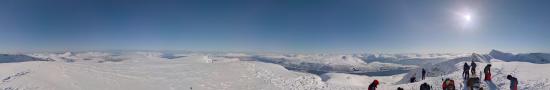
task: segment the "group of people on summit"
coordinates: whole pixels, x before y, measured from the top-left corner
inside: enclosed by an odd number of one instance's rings
[[[470,76],[470,72],[475,76],[476,74],[476,70],[477,64],[473,61],[472,60],[470,65],[467,64],[469,63],[464,63],[464,66],[463,77],[466,79],[472,78]],[[492,78],[491,69],[490,69],[492,65],[491,64],[487,64],[484,68],[483,70],[484,78],[485,81],[491,81]],[[510,87],[511,90],[518,90],[517,88],[518,82],[517,78],[512,76],[513,75],[507,75],[506,79],[507,78],[511,82]],[[474,77],[474,78],[478,78],[479,77]],[[481,74],[480,75],[481,77]]]
[[[474,61],[471,61],[471,63],[469,66],[467,62],[465,63],[464,64],[464,68],[463,75],[462,75],[465,80],[467,80],[468,85],[468,88],[474,88],[471,86],[476,86],[470,84],[479,84],[479,77],[476,77],[475,78],[477,65]],[[444,80],[443,79],[442,88],[444,90],[456,90],[454,83],[454,80],[448,78]],[[483,71],[484,75],[484,79],[483,80],[487,81],[491,81],[492,77],[491,79],[491,64],[487,64],[484,68]],[[510,88],[510,90],[518,90],[518,82],[517,78],[512,76],[513,75],[507,75],[507,77],[506,78],[511,81]],[[376,89],[380,82],[377,80],[375,80],[369,85],[368,90],[376,90]],[[431,86],[426,83],[422,83],[420,87],[420,90],[431,90]],[[414,75],[410,78],[409,82],[413,83],[416,82],[416,74],[412,74]],[[427,72],[426,71],[425,69],[422,69],[422,80],[424,80]],[[398,86],[398,90],[404,90],[403,88],[399,87]],[[471,73],[474,77],[470,77],[470,73]],[[478,85],[477,85],[478,87],[480,86]],[[478,82],[473,82],[476,81]]]

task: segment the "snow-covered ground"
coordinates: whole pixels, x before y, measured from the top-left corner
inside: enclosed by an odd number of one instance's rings
[[[437,90],[441,88],[442,79],[447,78],[455,79],[456,87],[463,90],[465,86],[462,77],[462,65],[473,60],[477,63],[478,75],[486,64],[492,64],[493,81],[481,83],[485,88],[491,90],[508,89],[510,82],[504,77],[509,74],[519,78],[519,90],[545,90],[550,89],[550,71],[549,54],[539,53],[513,54],[494,50],[486,54],[341,54],[302,54],[250,53],[195,53],[191,52],[177,53],[143,51],[113,52],[77,52],[55,53],[5,54],[0,54],[0,80],[0,89],[7,90],[193,90],[320,90],[366,90],[367,86],[375,79],[380,81],[379,90],[393,90],[400,87],[410,90],[417,90],[422,83],[426,82]],[[420,80],[420,71],[423,67],[429,72],[425,80]],[[408,78],[416,74],[418,82],[408,83]]]

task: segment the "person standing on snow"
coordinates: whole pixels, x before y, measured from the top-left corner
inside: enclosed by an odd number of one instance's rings
[[[448,78],[444,80],[442,85],[442,89],[445,90],[456,90],[454,83],[454,80],[453,80],[449,78]]]
[[[377,80],[375,80],[369,85],[368,90],[376,90],[377,86],[379,83],[379,81]]]
[[[416,82],[416,73],[414,73],[410,78],[410,83],[412,83]]]
[[[483,80],[490,81],[491,79],[491,75],[490,68],[492,65],[491,64],[487,64],[484,69],[485,79]]]
[[[421,84],[420,89],[421,90],[431,90],[431,86],[426,83],[422,83],[424,84]]]
[[[518,90],[517,84],[518,86],[518,82],[517,78],[514,77],[510,75],[507,75],[507,79],[511,81],[510,88],[510,90]]]
[[[464,68],[462,69],[464,69],[463,73],[463,77],[467,79],[468,77],[469,79],[469,75],[470,67],[467,63],[466,61],[464,64]]]
[[[425,78],[425,76],[426,72],[424,68],[422,70],[422,80],[426,79]]]
[[[472,60],[471,63],[471,71],[472,75],[476,75],[476,66],[477,66],[475,62]]]

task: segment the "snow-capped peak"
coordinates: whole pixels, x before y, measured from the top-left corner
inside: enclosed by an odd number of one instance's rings
[[[66,52],[64,53],[60,56],[67,57],[72,56],[74,54],[71,52]]]
[[[489,62],[490,59],[492,59],[492,57],[488,55],[483,55],[475,53],[472,53],[472,56],[471,56],[473,60],[480,62]]]
[[[501,51],[495,50],[494,49],[488,54],[491,56],[496,59],[507,60],[512,59],[516,56],[514,54],[510,53],[506,53]]]
[[[496,50],[492,50],[489,54],[491,56],[496,59],[502,60],[505,61],[519,61],[523,62],[540,63],[550,63],[550,54],[546,53],[531,53],[517,54],[507,53],[500,51]]]

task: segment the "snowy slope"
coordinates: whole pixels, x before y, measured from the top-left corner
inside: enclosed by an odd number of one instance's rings
[[[254,62],[204,63],[204,56],[192,56],[184,58],[170,61],[154,60],[147,59],[128,61],[103,63],[81,62],[66,63],[64,62],[35,62],[13,63],[6,63],[0,64],[0,76],[5,80],[0,84],[0,88],[5,89],[54,90],[186,90],[192,88],[198,90],[219,90],[223,89],[236,90],[241,90],[246,89],[250,90],[267,89],[273,90],[290,89],[311,89],[322,88],[323,83],[319,77],[311,74],[302,73],[289,71],[278,65]]]
[[[520,90],[545,90],[550,88],[550,72],[546,72],[550,64],[531,61],[538,59],[544,59],[550,55],[546,54],[511,54],[492,52],[488,54],[456,54],[451,55],[443,54],[434,54],[434,56],[422,56],[426,54],[409,54],[405,55],[391,54],[371,56],[358,54],[354,55],[322,54],[260,54],[238,53],[181,53],[147,52],[66,52],[64,53],[46,53],[20,54],[16,55],[10,54],[3,55],[0,59],[18,62],[8,62],[0,63],[0,89],[9,90],[188,90],[192,89],[197,90],[365,90],[372,80],[381,80],[380,90],[392,90],[398,87],[415,90],[419,88],[419,85],[425,82],[437,90],[441,88],[442,79],[447,78],[454,79],[457,87],[461,89],[465,87],[461,76],[463,63],[476,61],[478,65],[477,72],[481,72],[482,68],[487,64],[492,63],[493,82],[483,82],[482,86],[490,90],[508,89],[510,82],[504,78],[509,74],[518,77]],[[428,72],[427,80],[420,80],[420,71],[424,67]],[[407,82],[412,75],[416,75],[418,82],[414,83]],[[301,70],[319,70],[328,72],[320,73],[302,72]],[[404,73],[383,74],[403,69]],[[389,60],[377,60],[372,58],[384,58]],[[34,60],[56,60],[46,62]],[[420,61],[423,63],[409,63],[413,61]],[[299,70],[288,70],[293,67]],[[517,57],[531,57],[529,59]]]
[[[550,64],[539,64],[523,62],[505,62],[501,60],[496,59],[492,59],[487,55],[480,55],[475,53],[468,57],[457,58],[436,64],[423,66],[421,67],[426,69],[428,73],[427,75],[428,79],[426,80],[411,84],[417,88],[422,82],[427,82],[430,84],[435,84],[434,88],[440,88],[441,80],[445,78],[450,78],[455,80],[455,83],[464,81],[461,76],[462,74],[462,67],[464,63],[472,64],[471,63],[472,60],[478,64],[476,69],[478,73],[473,76],[479,77],[482,70],[486,65],[490,63],[494,66],[491,67],[493,74],[493,82],[487,82],[483,85],[493,90],[493,88],[508,89],[509,81],[504,77],[508,74],[518,77],[520,80],[520,90],[533,90],[548,89],[550,85],[549,83],[550,77],[548,77],[549,73],[543,72],[540,71],[545,71],[550,65]],[[409,76],[416,75],[418,81],[421,76],[421,68],[410,72],[403,77],[397,84],[405,85],[410,87],[410,84],[408,84]],[[462,82],[462,84],[456,86],[462,88],[466,86]]]
[[[461,68],[464,63],[470,61],[462,61],[454,63],[443,63],[448,65],[446,66],[441,65],[432,67],[440,69],[447,69],[441,71],[449,71],[445,74],[436,76],[429,76],[424,80],[420,80],[420,76],[418,72],[417,77],[418,82],[412,83],[407,83],[407,81],[401,81],[404,80],[408,80],[411,73],[405,74],[396,75],[388,76],[372,76],[374,77],[345,74],[338,74],[330,73],[322,76],[324,80],[331,88],[339,87],[339,89],[366,89],[371,82],[376,79],[381,81],[381,86],[380,84],[379,89],[384,90],[390,90],[395,89],[399,87],[405,88],[407,90],[415,90],[419,89],[420,84],[425,82],[429,84],[436,90],[441,90],[441,84],[443,79],[448,78],[455,80],[455,86],[460,90],[465,90],[465,83],[462,77],[462,70],[456,69],[457,68]],[[550,88],[550,77],[547,76],[550,75],[550,72],[544,72],[550,65],[550,64],[536,64],[524,62],[504,62],[500,60],[494,59],[490,63],[492,64],[493,80],[488,82],[482,81],[482,85],[485,89],[492,90],[505,90],[509,89],[510,81],[506,79],[506,75],[513,75],[519,79],[519,86],[518,84],[520,90],[545,90]],[[479,76],[480,69],[489,63],[478,63],[478,70],[477,68],[478,75],[474,76]],[[435,72],[428,68],[428,72]],[[433,75],[432,73],[427,75]]]

